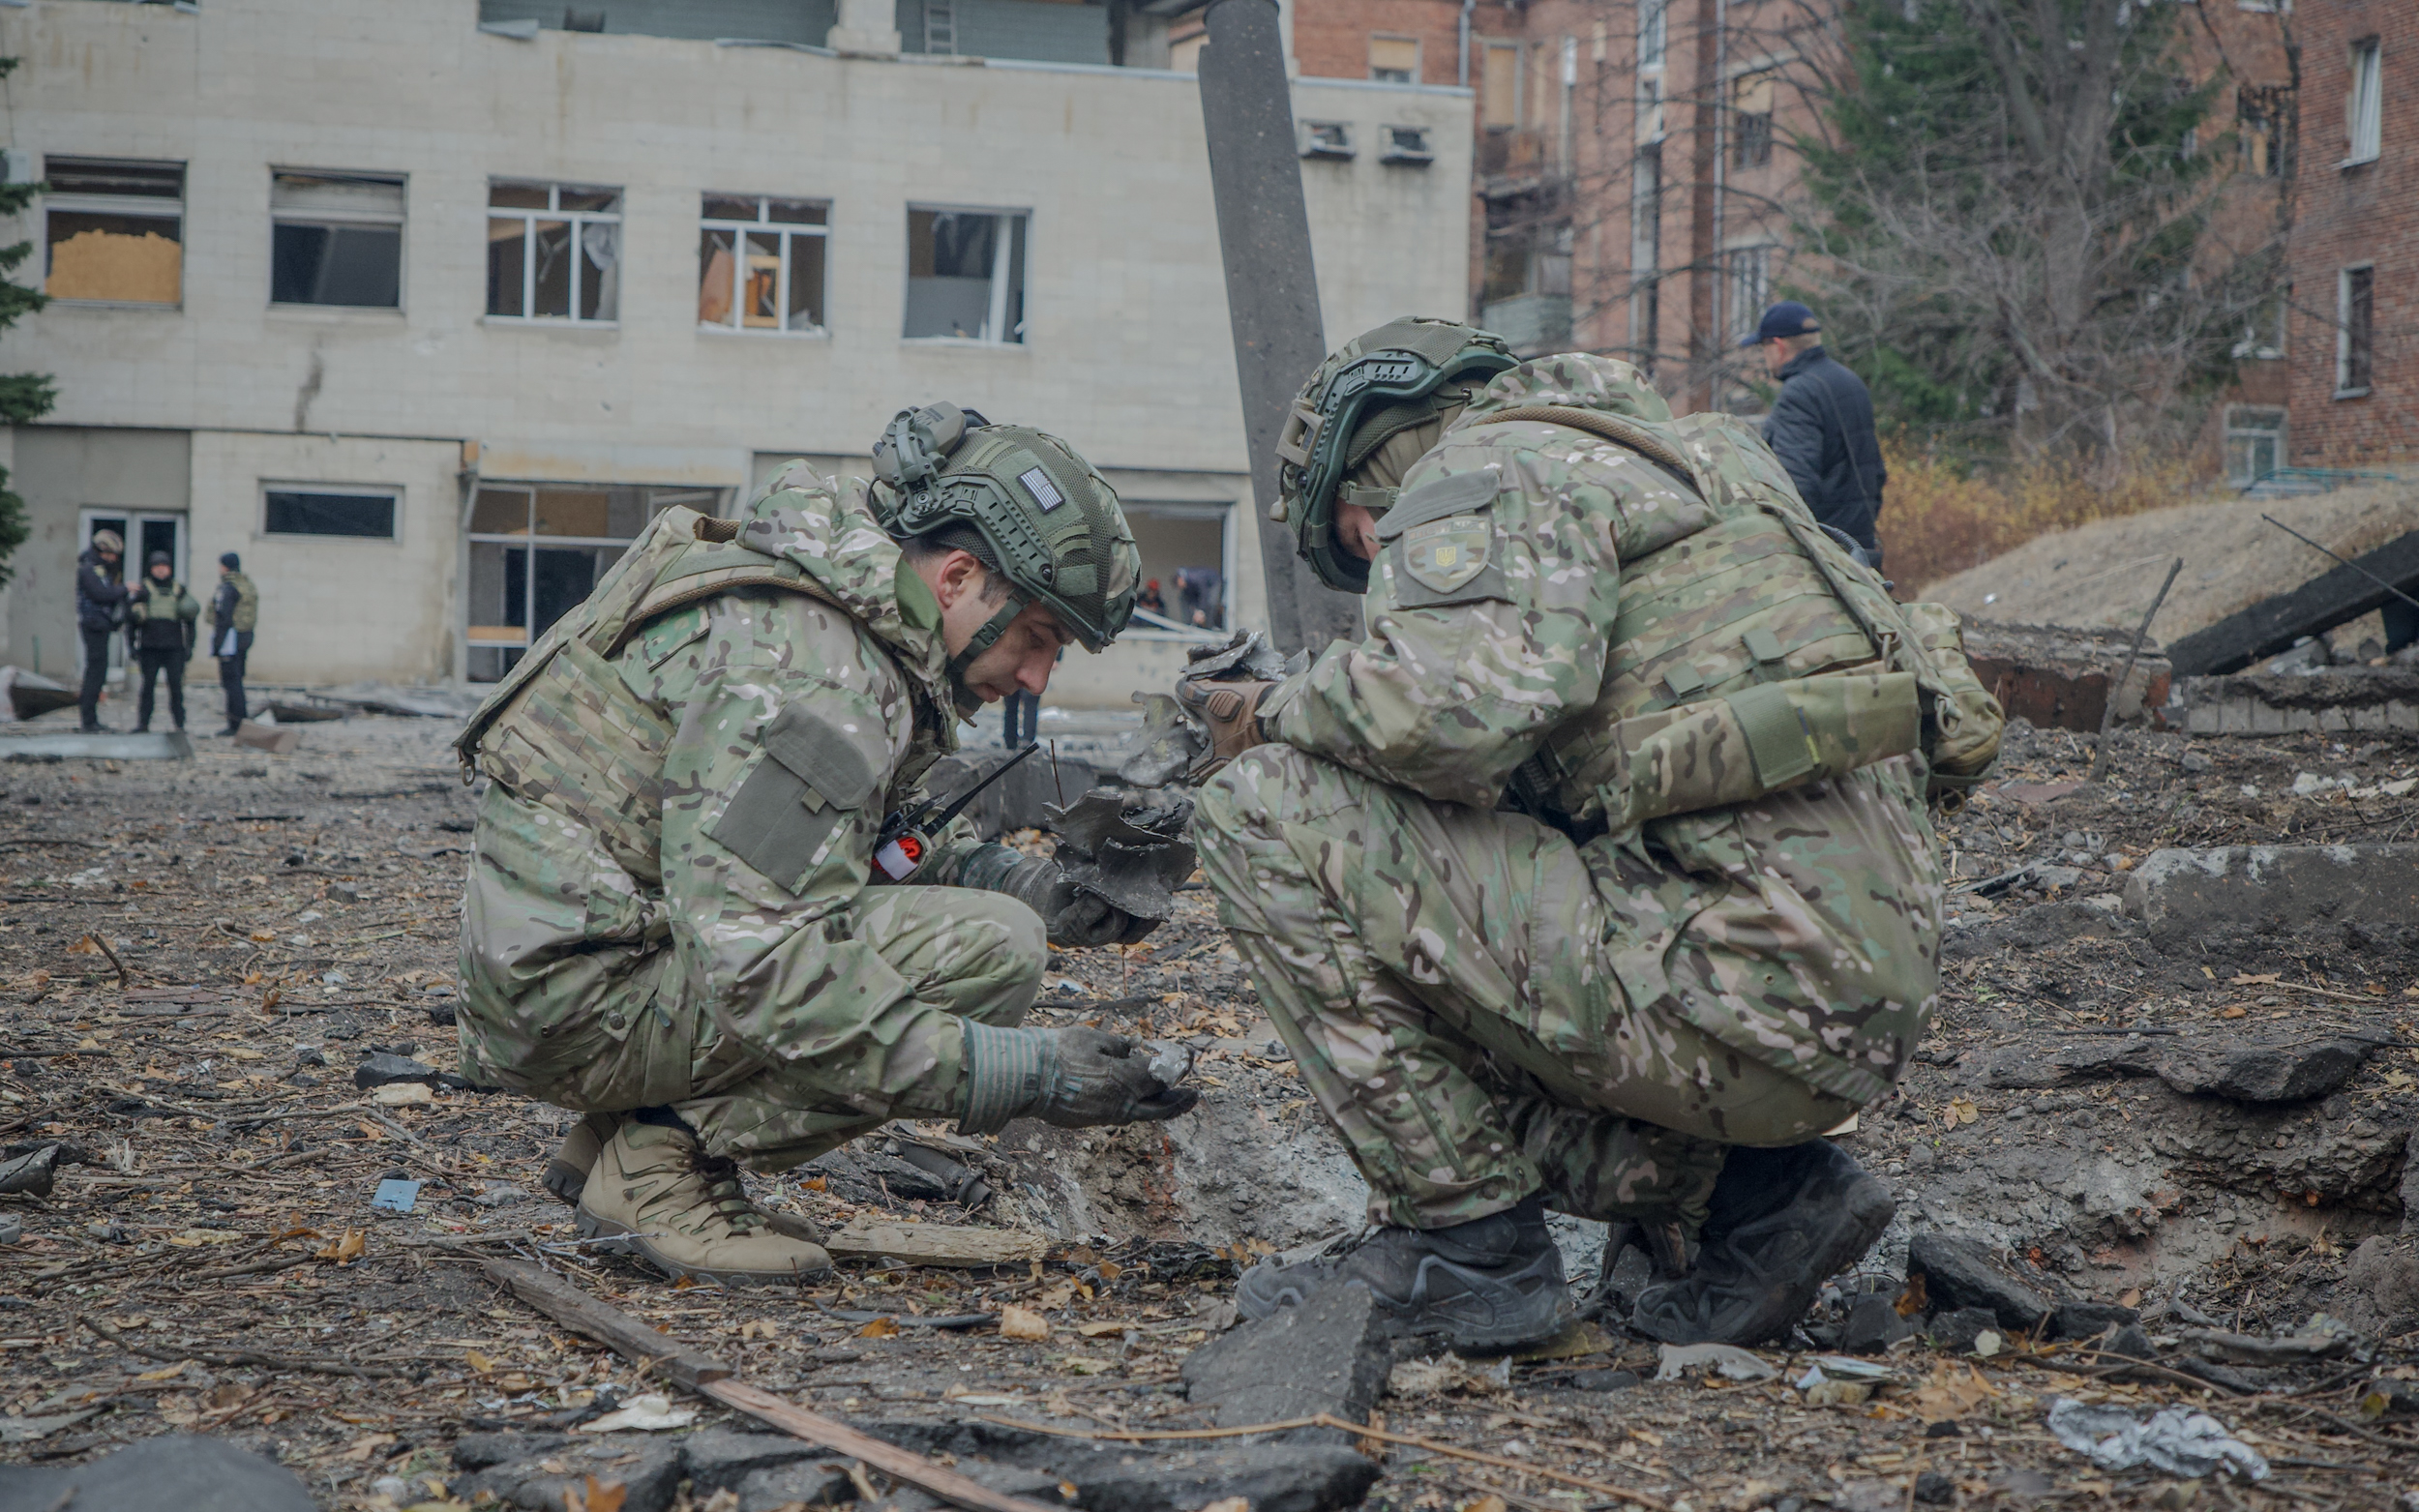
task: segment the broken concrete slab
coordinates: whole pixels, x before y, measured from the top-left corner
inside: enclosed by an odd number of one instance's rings
[[[1392,1362],[1392,1341],[1387,1322],[1366,1288],[1335,1287],[1320,1290],[1299,1306],[1281,1308],[1269,1317],[1240,1326],[1186,1356],[1180,1370],[1191,1401],[1213,1407],[1219,1427],[1287,1420],[1324,1412],[1354,1422],[1364,1422],[1383,1389]],[[1346,1438],[1333,1430],[1299,1430],[1295,1436],[1309,1441],[1343,1442]]]
[[[281,726],[264,725],[247,721],[238,726],[233,738],[238,745],[279,755],[290,754],[301,746],[302,735],[301,729]]]
[[[573,1503],[566,1491],[584,1497],[588,1476],[602,1486],[622,1487],[621,1512],[668,1512],[683,1473],[683,1454],[674,1440],[640,1435],[563,1436],[553,1435],[481,1434],[466,1436],[456,1443],[456,1465],[474,1471],[452,1487],[457,1497],[475,1501],[484,1493],[506,1505],[535,1512],[556,1512]]]
[[[2139,1311],[2116,1304],[2087,1300],[2062,1302],[2053,1313],[2047,1335],[2050,1339],[2080,1339],[2100,1336],[2112,1327],[2125,1327],[2139,1323]]]
[[[2203,629],[2176,639],[2167,647],[2169,662],[2179,677],[2232,672],[2285,649],[2304,637],[2315,636],[2382,607],[2394,596],[2385,584],[2395,584],[2407,593],[2419,588],[2419,532],[2411,532],[2314,578],[2294,590],[2266,599]],[[2316,555],[2289,543],[2281,543],[2278,548]]]
[[[275,1462],[212,1437],[169,1435],[150,1438],[85,1464],[64,1468],[0,1467],[0,1508],[32,1512],[72,1507],[77,1512],[312,1512],[317,1503],[292,1472]]]
[[[2130,632],[1975,621],[1964,626],[1965,650],[1974,670],[2011,717],[2021,717],[2037,727],[2097,732],[2108,706],[2111,686],[2123,672],[2132,644]],[[2161,713],[2169,697],[2169,665],[2155,641],[2145,640],[2130,676],[2116,695],[2116,722],[2163,724]]]
[[[1925,1332],[1935,1349],[1955,1352],[1972,1351],[1983,1333],[1999,1331],[2001,1325],[1993,1309],[1980,1306],[1969,1306],[1948,1310],[1934,1315]]]
[[[2408,668],[2335,667],[2299,675],[2252,674],[2184,679],[2177,685],[2182,703],[2176,723],[2195,735],[2261,736],[2307,732],[2419,732],[2419,672]]]
[[[133,760],[190,759],[194,754],[192,742],[184,731],[131,733],[60,731],[55,733],[0,735],[0,760],[33,760],[70,758]]]
[[[832,1459],[832,1451],[788,1434],[736,1431],[725,1428],[706,1428],[688,1434],[679,1440],[685,1470],[698,1499],[726,1489],[737,1490],[742,1482],[759,1473],[798,1466],[804,1461]],[[827,1465],[813,1468],[823,1475],[813,1482],[818,1488],[826,1484],[831,1473],[845,1478],[844,1468]],[[800,1497],[809,1501],[824,1500],[820,1497]]]
[[[2029,1332],[2054,1312],[2058,1299],[2052,1294],[2050,1282],[2018,1260],[2003,1259],[1978,1240],[1934,1231],[1916,1234],[1909,1243],[1907,1265],[1908,1280],[1923,1277],[1926,1300],[1936,1307],[1987,1309],[2006,1329]]]
[[[2145,925],[2155,944],[2180,951],[2218,933],[2277,934],[2315,926],[2361,928],[2398,937],[2419,915],[2419,844],[2304,846],[2263,845],[2156,849],[2130,875],[2124,892],[2125,913]]]
[[[1255,1512],[1328,1512],[1359,1503],[1378,1476],[1378,1465],[1353,1448],[1334,1444],[1258,1441],[1163,1447],[1066,1438],[972,1418],[946,1421],[900,1420],[871,1422],[858,1425],[876,1437],[922,1454],[953,1456],[958,1470],[997,1489],[1006,1489],[1005,1472],[1036,1472],[1077,1488],[1073,1502],[1089,1512],[1191,1512],[1231,1496],[1247,1497]],[[1051,1490],[1033,1498],[1054,1506],[1066,1498]]]
[[[800,1463],[753,1470],[731,1488],[738,1498],[737,1512],[780,1512],[800,1506],[832,1506],[857,1498],[846,1463],[827,1462]],[[695,1489],[705,1493],[702,1481]]]
[[[2262,1104],[2302,1102],[2330,1093],[2347,1082],[2378,1048],[2374,1041],[2357,1036],[2265,1043],[2236,1043],[2213,1047],[2181,1047],[2162,1052],[2157,1063],[2157,1075],[2178,1093]]]

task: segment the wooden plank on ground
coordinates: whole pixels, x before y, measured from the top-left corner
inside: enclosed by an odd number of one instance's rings
[[[1045,1258],[1047,1243],[1037,1236],[1005,1230],[943,1225],[891,1223],[859,1219],[826,1240],[824,1248],[836,1259],[889,1260],[903,1264],[949,1267],[971,1267],[1025,1263]]]
[[[2412,531],[2356,559],[2351,566],[2337,566],[2291,591],[2272,597],[2166,645],[2174,676],[2216,675],[2239,671],[2257,661],[2289,648],[2300,637],[2317,635],[2381,607],[2393,597],[2377,578],[2419,596],[2419,532]],[[2320,554],[2278,530],[2274,549],[2319,562]]]
[[[889,1476],[972,1512],[1048,1512],[1041,1505],[999,1493],[930,1459],[798,1407],[733,1376],[728,1367],[689,1350],[685,1345],[534,1264],[499,1259],[483,1267],[490,1278],[543,1314],[636,1361],[656,1361],[658,1373],[690,1389],[808,1441],[846,1454]]]

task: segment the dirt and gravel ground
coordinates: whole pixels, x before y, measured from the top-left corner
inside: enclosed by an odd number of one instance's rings
[[[447,1091],[408,1104],[355,1091],[351,1069],[377,1049],[449,1068],[455,910],[473,804],[450,763],[442,722],[362,718],[310,728],[302,752],[280,758],[204,739],[194,761],[0,763],[0,1135],[12,1154],[62,1140],[71,1146],[48,1197],[0,1196],[0,1459],[63,1464],[172,1430],[214,1434],[282,1459],[332,1509],[451,1503],[462,1435],[563,1424],[635,1371],[504,1296],[478,1269],[494,1255],[530,1257],[815,1409],[872,1426],[1006,1418],[1070,1432],[1202,1427],[1177,1378],[1180,1358],[1228,1322],[1236,1264],[1352,1215],[1357,1185],[1306,1101],[1199,892],[1147,945],[1054,960],[1042,1015],[1185,1038],[1204,1050],[1205,1110],[1170,1128],[1074,1136],[1019,1125],[976,1159],[1000,1194],[970,1220],[1047,1232],[1047,1261],[998,1272],[850,1265],[816,1286],[737,1293],[665,1284],[623,1260],[587,1254],[536,1179],[561,1118],[518,1097]],[[2401,1260],[2403,1143],[2419,1118],[2419,935],[2238,937],[2165,956],[2107,906],[2129,869],[2158,845],[2410,839],[2419,800],[2375,795],[2419,767],[2412,742],[2128,736],[2106,785],[2067,793],[2089,760],[2074,736],[2017,731],[1997,789],[1942,826],[1961,880],[2044,862],[2056,888],[1957,893],[1942,1012],[1902,1089],[1841,1140],[1900,1194],[1893,1233],[1809,1321],[1821,1332],[1867,1288],[1896,1295],[1912,1233],[1965,1232],[2011,1251],[2046,1290],[2137,1308],[2154,1343],[2195,1321],[2281,1334],[2326,1311],[2359,1329],[2357,1347],[2310,1365],[2241,1369],[2227,1387],[2065,1344],[1951,1354],[1911,1339],[1876,1357],[1894,1379],[1863,1403],[1791,1390],[1814,1346],[1762,1351],[1779,1380],[1655,1379],[1656,1349],[1614,1332],[1572,1341],[1584,1352],[1385,1399],[1388,1428],[1493,1458],[1389,1446],[1373,1505],[1571,1512],[1631,1502],[1681,1509],[1962,1506],[2389,1506],[2419,1478],[2419,1433],[2357,1407],[2372,1379],[2419,1379],[2418,1266]],[[2117,1059],[2069,1075],[2005,1075],[2086,1046],[2336,1031],[2382,1040],[2348,1085],[2310,1104],[2254,1109],[2183,1094]],[[2271,1460],[2258,1486],[2096,1468],[2046,1433],[2044,1413],[2055,1399],[2204,1408]],[[858,1216],[966,1219],[871,1141],[849,1156],[756,1188],[836,1228]],[[1014,1304],[1043,1315],[1044,1340],[922,1323]],[[373,1191],[395,1175],[423,1182],[410,1217],[373,1213]],[[2301,773],[2354,780],[2320,791],[2294,794]]]

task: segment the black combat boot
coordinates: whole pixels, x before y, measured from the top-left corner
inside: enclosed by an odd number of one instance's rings
[[[1532,1195],[1513,1209],[1435,1230],[1382,1227],[1341,1254],[1285,1265],[1267,1260],[1245,1274],[1237,1289],[1237,1310],[1248,1320],[1266,1317],[1283,1306],[1299,1304],[1324,1288],[1357,1284],[1370,1291],[1383,1312],[1407,1333],[1440,1337],[1455,1350],[1503,1350],[1549,1339],[1571,1320],[1574,1311],[1558,1250],[1547,1231],[1541,1196]]]
[[[1671,1344],[1720,1343],[1747,1347],[1783,1337],[1812,1304],[1825,1281],[1857,1260],[1883,1232],[1896,1210],[1889,1189],[1830,1141],[1818,1140],[1783,1149],[1739,1148],[1730,1154],[1713,1193],[1700,1251],[1688,1275],[1642,1290],[1631,1315],[1631,1326],[1646,1336]]]

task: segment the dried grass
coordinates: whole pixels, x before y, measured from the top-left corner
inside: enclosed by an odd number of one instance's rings
[[[2135,456],[2115,460],[2040,460],[1987,472],[1966,463],[1940,460],[1901,441],[1883,445],[1890,475],[1880,527],[1889,577],[1909,587],[1936,581],[1981,564],[2044,534],[2185,503],[2209,492],[2209,480],[2184,460]]]

